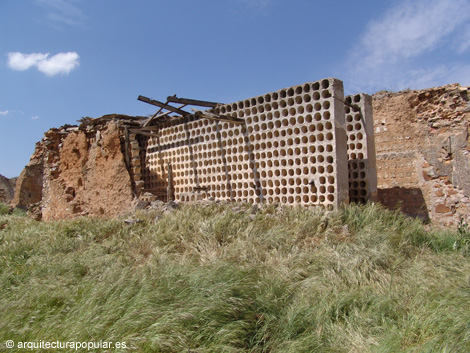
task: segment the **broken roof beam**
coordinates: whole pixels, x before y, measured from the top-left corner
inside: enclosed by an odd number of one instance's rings
[[[160,109],[153,115],[155,116],[159,115],[163,109],[161,106]],[[170,103],[169,102],[168,99],[165,103],[166,104]],[[176,95],[177,94],[174,94],[174,98]]]
[[[158,115],[157,116],[158,112],[148,119],[143,125],[145,127],[147,126],[154,120],[160,119],[167,116],[173,112],[170,111],[166,112]],[[186,106],[186,104],[183,104],[176,108],[179,109],[180,109]],[[158,111],[160,111],[164,108],[162,108]],[[170,118],[172,118],[171,116]]]
[[[143,136],[154,137],[158,138],[161,137],[161,136],[155,133],[147,132],[140,129],[129,129],[129,130],[131,133],[143,135]]]
[[[195,116],[199,118],[204,118],[217,121],[221,121],[236,124],[242,124],[245,122],[244,120],[239,118],[222,115],[212,113],[205,111],[201,111],[194,109],[192,110],[195,111]]]
[[[172,112],[179,114],[183,116],[187,116],[191,114],[187,112],[180,109],[155,100],[149,98],[144,96],[139,95],[138,100],[149,104],[157,106]]]
[[[178,103],[182,104],[198,106],[209,107],[215,107],[220,104],[220,103],[198,100],[183,98],[179,98],[175,96],[168,96],[167,99],[168,102]]]
[[[154,131],[159,129],[159,127],[157,126],[149,126],[145,127],[140,127],[139,129],[143,131]]]

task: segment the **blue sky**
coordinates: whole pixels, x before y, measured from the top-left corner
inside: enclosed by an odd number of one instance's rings
[[[470,86],[470,0],[337,0],[327,1],[305,0],[5,0],[0,0],[0,174],[10,177],[18,176],[34,150],[35,144],[49,128],[70,124],[85,116],[97,117],[111,113],[135,115],[151,115],[157,109],[136,99],[139,94],[163,101],[168,95],[228,103],[282,88],[328,77],[343,79],[346,94],[431,87],[456,82]]]

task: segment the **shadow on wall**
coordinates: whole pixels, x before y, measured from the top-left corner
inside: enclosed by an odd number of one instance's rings
[[[395,210],[399,209],[408,216],[415,218],[420,218],[426,222],[430,221],[429,215],[424,197],[421,189],[417,188],[411,188],[393,187],[395,188],[382,189],[378,189],[378,198],[380,203],[390,210]]]
[[[368,159],[350,159],[348,162],[348,169],[349,191],[349,202],[360,203],[365,204],[371,197],[370,193],[370,189],[367,172]]]

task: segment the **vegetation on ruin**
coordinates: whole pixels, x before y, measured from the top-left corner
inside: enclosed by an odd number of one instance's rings
[[[83,218],[57,222],[37,222],[17,213],[10,215],[0,206],[0,344],[6,341],[101,341],[126,342],[131,351],[145,352],[470,352],[470,259],[468,226],[463,223],[451,230],[435,229],[376,205],[354,206],[330,213],[318,209],[265,207],[254,215],[250,205],[200,204],[165,213],[152,211],[136,213],[141,223],[125,224],[124,218],[110,219]]]

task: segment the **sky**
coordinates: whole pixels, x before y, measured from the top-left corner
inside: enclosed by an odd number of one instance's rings
[[[450,83],[470,84],[470,0],[143,0],[0,0],[0,174],[10,178],[17,176],[28,162],[37,142],[49,128],[75,123],[84,116],[95,117],[113,113],[148,116],[156,112],[157,108],[137,100],[140,94],[163,102],[170,95],[181,97],[228,103],[299,84],[334,77],[343,80],[346,95],[361,92],[372,94],[381,90],[395,91],[433,87]]]

